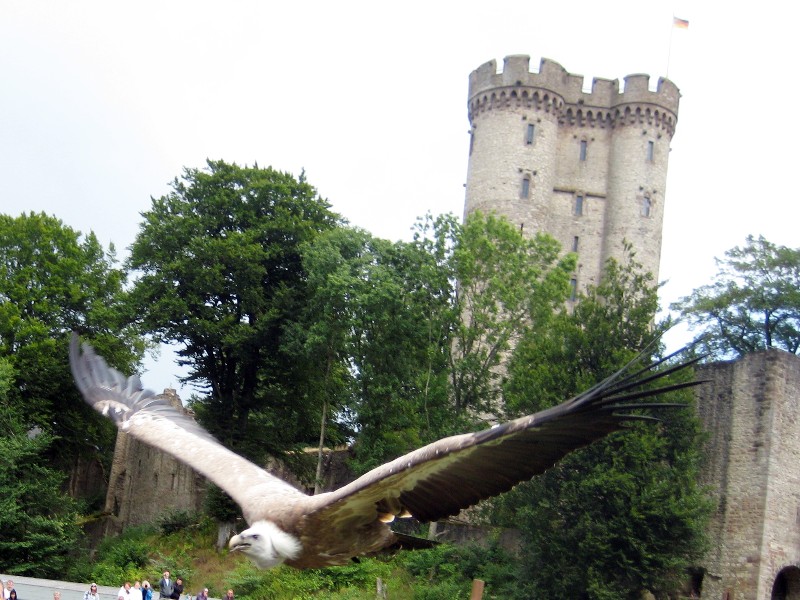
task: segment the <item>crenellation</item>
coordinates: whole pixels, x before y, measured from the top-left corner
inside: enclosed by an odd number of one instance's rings
[[[514,86],[518,87],[522,85],[527,85],[527,81],[529,74],[529,57],[525,55],[514,55],[505,57],[504,62],[504,67],[500,74],[501,85],[508,86]]]
[[[603,78],[594,78],[592,82],[591,94],[584,94],[592,97],[601,99],[601,106],[610,105],[611,99],[617,95],[619,91],[619,80],[617,79],[612,80]]]
[[[558,63],[549,59],[542,58],[538,72],[530,71],[530,58],[526,55],[505,56],[503,69],[498,72],[496,60],[487,61],[469,75],[469,101],[470,113],[504,106],[493,104],[486,105],[487,93],[502,90],[507,93],[514,88],[525,88],[532,98],[536,92],[551,97],[558,97],[561,101],[543,104],[544,108],[590,106],[599,109],[611,109],[632,104],[651,105],[659,108],[661,112],[671,113],[674,118],[666,120],[675,123],[680,95],[676,85],[665,78],[659,78],[656,91],[649,90],[650,75],[632,74],[625,77],[623,91],[619,90],[619,79],[592,78],[591,93],[583,92],[584,76],[569,73]],[[615,116],[624,112],[611,111]]]
[[[644,95],[652,93],[649,89],[650,76],[647,74],[636,73],[627,75],[624,79],[624,91],[619,95],[625,95],[629,96],[636,94],[640,94]]]

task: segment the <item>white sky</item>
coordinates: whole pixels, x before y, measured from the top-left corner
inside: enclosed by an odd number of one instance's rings
[[[681,107],[669,165],[661,272],[664,306],[710,281],[716,271],[714,259],[752,234],[763,234],[772,242],[797,247],[800,206],[791,180],[800,125],[785,101],[798,95],[793,4],[772,1],[736,6],[723,1],[676,2],[631,0],[552,2],[384,2],[148,0],[130,3],[89,0],[0,0],[0,213],[43,211],[84,232],[93,230],[105,245],[113,241],[123,259],[152,196],[162,196],[183,167],[203,167],[206,158],[272,167],[298,174],[304,167],[309,181],[352,223],[389,239],[408,239],[415,218],[429,212],[462,214],[468,150],[467,88],[469,73],[487,60],[526,53],[535,67],[542,56],[557,61],[571,73],[614,79],[636,72],[669,77],[682,89]],[[158,365],[148,360],[144,384],[156,390],[178,386],[178,369],[166,352]],[[689,30],[672,29],[673,15],[690,21]]]

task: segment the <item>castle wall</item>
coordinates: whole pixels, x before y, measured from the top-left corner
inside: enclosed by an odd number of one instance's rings
[[[645,75],[628,75],[621,92],[619,80],[593,79],[590,92],[583,92],[584,77],[568,73],[560,64],[543,58],[537,72],[530,72],[530,59],[526,56],[508,56],[500,73],[492,60],[474,70],[469,79],[469,113],[471,137],[465,201],[465,216],[475,211],[503,214],[527,233],[546,232],[557,239],[565,252],[576,251],[578,255],[577,281],[580,287],[598,283],[606,258],[624,256],[623,239],[632,244],[640,262],[658,278],[669,145],[675,128],[680,94],[674,83],[660,78],[655,92],[648,89],[650,78]]]
[[[725,598],[725,593],[736,599],[771,600],[774,580],[783,568],[800,566],[800,424],[798,414],[800,390],[800,357],[780,351],[772,350],[746,356],[740,360],[703,366],[698,371],[698,378],[709,381],[697,390],[699,414],[709,435],[703,479],[713,492],[716,508],[709,532],[711,545],[703,565],[706,570],[702,598]]]
[[[126,527],[157,522],[164,514],[174,511],[196,512],[202,508],[205,491],[205,479],[188,466],[167,454],[135,439],[123,432],[118,431],[106,498],[105,511],[109,516],[104,527],[106,534],[120,531]],[[178,410],[184,410],[178,397],[173,390],[166,390],[164,395]]]

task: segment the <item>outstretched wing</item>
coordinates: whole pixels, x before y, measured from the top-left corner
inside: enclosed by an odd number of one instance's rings
[[[292,486],[224,447],[191,418],[179,412],[164,399],[157,397],[152,391],[144,390],[137,376],[125,377],[106,363],[89,345],[83,344],[82,352],[77,334],[73,333],[70,346],[70,364],[77,386],[87,402],[102,414],[113,420],[120,430],[177,458],[216,484],[240,505],[248,522],[268,515],[270,504],[282,511],[289,502],[307,497]]]
[[[635,402],[649,397],[702,383],[695,381],[651,387],[647,385],[700,360],[695,359],[661,370],[655,370],[671,356],[643,369],[633,370],[633,363],[586,392],[555,407],[475,433],[444,438],[381,466],[334,492],[310,499],[314,503],[313,518],[328,522],[352,522],[357,514],[365,521],[372,515],[388,521],[393,515],[412,516],[422,521],[432,521],[456,514],[480,501],[500,494],[546,470],[567,454],[624,427],[625,422],[652,418],[619,410],[679,407],[684,405]]]

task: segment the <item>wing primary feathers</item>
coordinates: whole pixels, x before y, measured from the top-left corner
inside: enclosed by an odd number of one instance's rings
[[[678,353],[675,353],[624,377],[620,380],[620,376],[630,369],[634,364],[654,346],[657,340],[654,339],[638,354],[618,370],[584,392],[576,399],[582,402],[590,400],[610,387],[624,385],[629,382],[635,380],[640,374],[658,366],[663,362]]]
[[[97,411],[116,422],[118,427],[129,421],[134,415],[143,413],[147,408],[154,414],[168,414],[194,435],[206,439],[216,441],[210,434],[192,420],[174,409],[169,401],[142,387],[139,377],[135,375],[126,378],[118,371],[110,367],[104,359],[88,344],[81,344],[77,333],[73,332],[70,343],[70,365],[77,387],[89,404]]]
[[[648,390],[640,390],[625,394],[615,394],[597,401],[593,406],[600,407],[614,403],[616,408],[629,407],[633,407],[633,404],[622,404],[630,400],[635,400],[662,395],[666,393],[700,385],[706,381],[702,380],[696,380],[692,381],[672,384]],[[638,408],[656,408],[668,406],[666,403],[649,403],[638,406]]]
[[[643,386],[653,381],[662,379],[667,376],[673,373],[684,369],[695,364],[704,357],[696,357],[659,371],[652,371],[665,362],[663,359],[656,362],[643,368],[620,381],[614,388],[615,391],[624,391],[631,388]],[[647,377],[638,377],[645,372],[653,372]],[[668,386],[662,388],[658,388],[666,391]]]
[[[697,356],[659,371],[654,371],[660,366],[686,350],[687,346],[673,353],[622,377],[620,377],[645,354],[642,352],[620,369],[599,383],[575,398],[574,410],[587,404],[587,408],[601,406],[606,403],[623,401],[627,399],[638,399],[662,394],[702,383],[697,381],[678,383],[647,390],[640,389],[651,382],[663,379],[671,374],[689,367],[702,360],[703,356]],[[628,394],[622,394],[631,390],[637,390]],[[646,373],[651,373],[645,377],[640,377]]]
[[[629,411],[686,408],[685,404],[641,401],[651,397],[699,385],[701,380],[661,384],[659,380],[697,363],[702,357],[696,357],[671,365],[664,364],[688,348],[684,348],[642,367],[636,365],[647,352],[641,353],[623,367],[587,391],[559,405],[473,433],[444,438],[379,467],[331,494],[335,501],[320,508],[321,513],[331,514],[350,504],[374,497],[383,489],[392,494],[401,489],[401,500],[418,519],[429,520],[455,514],[478,501],[509,490],[515,485],[547,470],[567,454],[619,430],[632,421],[661,422],[656,416]],[[470,482],[462,489],[454,481]]]

